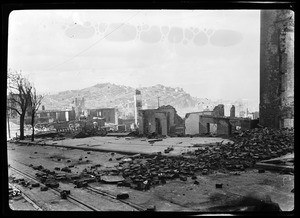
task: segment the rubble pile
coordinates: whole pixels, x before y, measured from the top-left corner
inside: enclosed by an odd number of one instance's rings
[[[118,163],[120,165],[113,170],[111,170],[111,174],[116,175],[121,175],[125,178],[123,182],[118,183],[118,186],[124,186],[139,190],[148,190],[152,186],[166,183],[166,180],[169,180],[178,178],[183,181],[187,181],[187,177],[193,177],[193,179],[197,179],[195,173],[200,171],[207,172],[210,170],[203,165],[199,165],[198,160],[196,159],[187,159],[183,157],[165,157],[161,155],[136,155],[129,158],[124,159]]]
[[[70,167],[74,167],[71,165],[68,167],[64,167],[60,169],[60,168],[56,167],[55,170],[59,170],[64,172],[57,172],[47,169],[40,165],[41,166],[30,166],[34,169],[40,171],[35,174],[39,179],[42,183],[51,188],[55,188],[59,187],[59,183],[56,181],[65,181],[74,183],[76,188],[78,188],[86,186],[89,182],[93,182],[97,180],[96,179],[95,176],[91,175],[91,173],[87,173],[85,169],[80,175],[79,175],[72,173]]]
[[[89,126],[91,125],[85,125],[87,126],[83,126],[80,130],[80,131],[75,133],[73,137],[74,138],[84,138],[94,136],[105,136],[107,133],[105,129],[103,128],[96,128]]]
[[[11,199],[15,197],[20,196],[22,192],[18,189],[14,187],[13,188],[10,184],[9,186],[9,199]]]
[[[166,180],[178,178],[183,181],[187,181],[187,176],[196,179],[195,173],[199,172],[203,175],[207,175],[211,172],[220,170],[239,171],[253,167],[256,162],[263,160],[281,156],[293,151],[294,145],[294,133],[293,129],[282,129],[278,130],[263,128],[265,129],[254,129],[236,133],[232,139],[233,143],[210,145],[200,147],[193,152],[188,152],[189,157],[170,157],[162,156],[161,153],[150,155],[135,155],[130,158],[123,159],[115,169],[111,170],[110,174],[115,175],[121,175],[126,179],[117,185],[121,186],[125,186],[140,190],[148,190],[152,185],[165,184]],[[193,183],[197,184],[197,180]]]
[[[262,160],[279,157],[288,153],[293,152],[294,148],[294,133],[293,129],[280,129],[278,130],[265,128],[261,129],[255,129],[238,132],[231,139],[235,143],[220,144],[220,143],[214,146],[208,146],[197,149],[194,153],[198,157],[199,162],[212,169],[242,170],[254,166],[255,163]]]
[[[49,187],[54,188],[59,186],[58,181],[64,180],[75,184],[77,188],[84,187],[89,183],[98,181],[105,182],[116,182],[118,186],[124,186],[139,190],[148,190],[152,186],[166,184],[166,180],[179,179],[186,182],[189,176],[193,181],[198,186],[197,175],[206,175],[218,170],[241,171],[253,167],[256,162],[267,159],[278,157],[294,151],[294,129],[279,129],[279,130],[263,128],[237,132],[231,137],[232,143],[218,143],[214,145],[202,145],[193,151],[187,152],[187,156],[163,156],[161,152],[150,154],[138,154],[130,157],[116,158],[119,162],[118,166],[99,170],[100,164],[93,165],[89,169],[85,168],[79,175],[72,172],[70,168],[75,166],[71,165],[63,168],[55,167],[53,171],[46,169],[42,166],[30,166],[34,169],[39,171],[36,175],[42,183]],[[164,153],[169,153],[174,148],[170,147],[165,149]],[[64,198],[68,195],[63,192],[62,197]],[[217,188],[223,188],[219,184]],[[114,152],[110,154],[114,157]],[[118,176],[116,177],[106,177],[109,176]]]

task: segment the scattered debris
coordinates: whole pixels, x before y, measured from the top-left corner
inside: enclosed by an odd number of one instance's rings
[[[21,195],[23,193],[18,189],[14,187],[10,186],[9,186],[9,198],[17,197]]]
[[[48,181],[44,184],[48,187],[53,188],[58,188],[59,187],[59,183],[55,181],[51,180],[53,181]]]
[[[165,148],[164,153],[169,153],[169,152],[174,150],[174,148],[170,147],[166,149]]]
[[[121,176],[117,176],[110,175],[106,176],[101,176],[101,181],[107,183],[117,183],[125,181],[123,180],[125,179]]]
[[[31,187],[39,187],[41,185],[38,183],[35,183],[31,184]]]
[[[61,169],[61,171],[68,172],[70,173],[71,171],[72,170],[67,167],[65,167]]]
[[[60,192],[60,195],[62,199],[67,199],[67,196],[70,195],[70,190],[64,190]]]
[[[148,206],[146,210],[149,211],[155,211],[156,210],[156,206],[154,205],[150,205],[152,206]]]
[[[129,194],[127,193],[120,193],[118,194],[117,195],[117,199],[125,199],[129,198]]]
[[[132,162],[132,159],[130,158],[127,158],[123,159],[123,162]]]
[[[40,187],[40,190],[43,191],[47,191],[48,189],[48,187],[47,186],[44,186]]]
[[[216,188],[222,188],[223,184],[222,183],[218,183],[214,186],[216,186]]]

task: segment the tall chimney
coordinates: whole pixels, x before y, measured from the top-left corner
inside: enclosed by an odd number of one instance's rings
[[[141,95],[141,91],[136,89],[134,97],[134,111],[135,119],[135,123],[138,127],[138,111],[142,109],[142,102]]]
[[[233,104],[230,110],[230,117],[235,117],[235,107]]]

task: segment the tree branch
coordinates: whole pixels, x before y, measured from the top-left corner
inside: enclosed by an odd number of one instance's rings
[[[15,111],[20,115],[22,114],[15,108],[11,107],[8,106],[7,108]]]

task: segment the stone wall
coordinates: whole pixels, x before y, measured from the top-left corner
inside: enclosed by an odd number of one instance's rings
[[[260,124],[263,126],[275,128],[286,127],[293,127],[294,111],[294,12],[290,10],[261,10],[261,35],[260,58]]]

